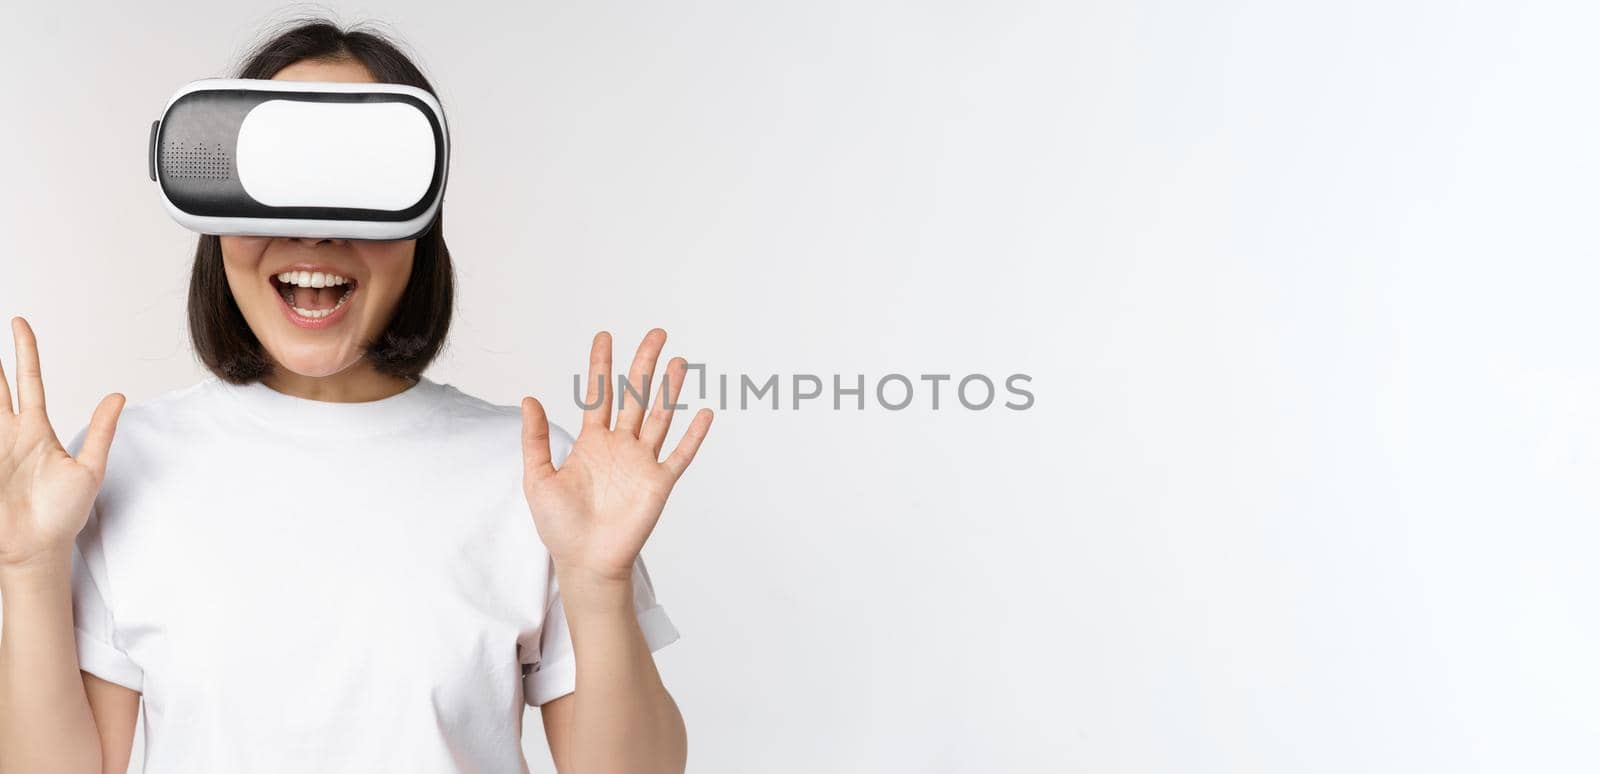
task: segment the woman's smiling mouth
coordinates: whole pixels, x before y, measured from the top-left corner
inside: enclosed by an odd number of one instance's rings
[[[343,312],[357,291],[358,282],[353,278],[327,270],[295,269],[276,273],[269,280],[285,314],[292,323],[303,328],[317,329],[329,327],[343,317]]]

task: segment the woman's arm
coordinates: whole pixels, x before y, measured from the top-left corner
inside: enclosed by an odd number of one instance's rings
[[[140,707],[141,694],[124,686],[113,683],[86,672],[82,672],[83,682],[98,733],[104,774],[126,774],[129,765]]]
[[[17,353],[17,399],[14,411],[8,379],[0,368],[0,596],[4,603],[0,632],[0,774],[99,774],[102,770],[101,737],[77,660],[71,584],[73,546],[103,479],[105,464],[123,397],[114,393],[98,405],[77,458],[65,452],[48,421],[35,335],[25,321],[17,317],[11,322]],[[117,707],[126,713],[126,696]]]
[[[541,706],[546,735],[558,772],[620,771],[633,772],[682,772],[686,764],[686,734],[681,714],[661,680],[635,614],[631,583],[619,587],[607,584],[584,591],[580,579],[559,578],[576,659],[577,679],[575,692]]]
[[[0,773],[67,772],[78,774],[99,774],[102,770],[99,739],[77,663],[70,590],[70,553],[64,556],[42,556],[28,565],[0,565],[0,598],[4,599],[3,625],[0,629]]]
[[[576,683],[573,694],[551,703],[543,712],[553,756],[560,771],[586,774],[683,772],[686,758],[686,736],[681,715],[661,681],[633,608],[632,576],[639,553],[659,518],[671,489],[687,468],[710,428],[711,411],[698,411],[676,448],[663,460],[660,455],[687,369],[687,361],[675,357],[668,365],[654,405],[601,385],[613,385],[610,335],[602,331],[593,341],[583,426],[560,470],[553,467],[546,413],[536,398],[523,399],[524,491],[538,531],[554,564],[575,657]],[[644,338],[626,377],[634,395],[645,397],[667,334],[656,328]],[[621,395],[613,426],[612,393]]]
[[[5,602],[3,630],[0,634],[0,774],[15,772],[100,772],[120,774],[128,769],[141,694],[79,670],[74,639],[70,592],[70,558],[37,568],[0,567],[0,596]]]

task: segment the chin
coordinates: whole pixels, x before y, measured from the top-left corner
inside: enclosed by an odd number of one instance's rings
[[[330,355],[326,356],[304,355],[281,357],[274,355],[274,361],[279,368],[306,378],[321,378],[335,375],[346,370],[357,363],[359,359],[347,360]]]

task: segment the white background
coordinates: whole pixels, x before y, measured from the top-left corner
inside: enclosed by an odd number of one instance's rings
[[[458,263],[461,303],[448,350],[429,375],[500,403],[542,395],[568,427],[577,425],[570,384],[594,329],[611,329],[628,350],[652,324],[670,331],[669,349],[728,374],[1031,373],[1037,404],[1029,411],[907,408],[724,411],[646,551],[659,595],[684,634],[658,661],[688,720],[692,772],[1574,772],[1600,769],[1600,619],[1596,606],[1600,447],[1596,219],[1600,175],[1599,14],[1579,2],[707,2],[338,4],[342,20],[383,19],[413,48],[440,91],[455,141],[445,232]],[[144,168],[147,125],[179,84],[226,73],[278,9],[266,4],[13,3],[0,22],[0,316],[27,315],[40,335],[52,415],[65,439],[108,390],[140,401],[203,376],[188,347],[183,304],[194,239],[165,217]],[[549,766],[531,713],[527,746],[536,768]]]

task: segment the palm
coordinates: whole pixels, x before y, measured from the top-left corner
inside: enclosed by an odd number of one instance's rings
[[[23,546],[59,545],[69,539],[82,527],[98,485],[93,472],[71,458],[51,433],[41,434],[30,428],[11,441],[0,439],[5,450],[0,461],[0,546],[1,558],[17,558],[5,555],[18,553]]]
[[[662,512],[668,495],[690,461],[709,428],[710,410],[699,411],[678,447],[664,460],[658,459],[688,364],[678,357],[666,368],[666,380],[649,412],[634,395],[625,393],[613,424],[610,339],[604,332],[596,337],[592,351],[587,404],[583,426],[570,453],[558,471],[551,463],[547,420],[542,405],[533,398],[524,399],[524,491],[538,531],[556,563],[619,579],[625,578]],[[653,372],[666,334],[657,330],[647,335],[636,356],[628,378],[640,394],[649,394],[641,387]],[[600,395],[596,380],[611,387]]]
[[[12,323],[18,358],[18,407],[14,413],[8,381],[0,370],[0,481],[0,563],[17,563],[68,545],[83,526],[104,475],[105,460],[123,399],[118,393],[106,397],[96,409],[78,458],[64,450],[46,415],[36,342],[29,326],[19,318]]]

